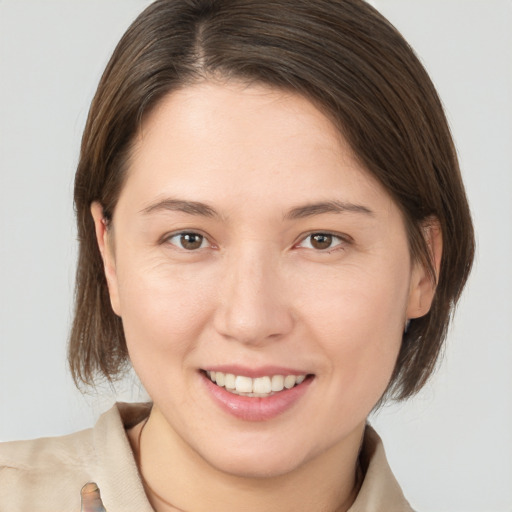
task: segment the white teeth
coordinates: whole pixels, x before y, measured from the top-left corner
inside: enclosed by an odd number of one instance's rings
[[[242,393],[249,393],[253,392],[253,381],[254,380],[249,377],[243,376],[236,376],[235,381],[235,388],[237,392]]]
[[[221,372],[216,372],[215,379],[216,382],[218,386],[223,387],[224,387],[225,383],[225,374]]]
[[[253,386],[253,392],[255,393],[266,394],[271,392],[272,391],[271,386],[271,381],[270,377],[266,376],[264,377],[254,379]]]
[[[226,374],[225,377],[225,387],[228,389],[234,389],[236,388],[235,379],[235,375],[231,374]]]
[[[277,392],[282,391],[284,388],[284,377],[281,375],[276,375],[272,377],[271,383],[271,387],[272,391]]]
[[[288,389],[290,389],[295,385],[296,381],[296,376],[290,375],[289,375],[285,377],[284,382],[284,387]]]
[[[305,379],[307,375],[278,375],[258,377],[253,379],[246,376],[238,376],[221,372],[208,371],[207,374],[211,381],[231,392],[242,395],[254,397],[266,397],[278,392],[283,391],[283,389],[290,389],[297,385],[301,384]]]

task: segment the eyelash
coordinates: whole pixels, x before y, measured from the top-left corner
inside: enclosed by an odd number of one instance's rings
[[[311,249],[316,252],[327,253],[331,253],[338,250],[343,250],[350,241],[349,237],[330,232],[316,231],[308,234],[300,239],[301,240],[292,247]],[[207,243],[210,247],[214,247],[205,235],[195,231],[182,231],[180,232],[171,234],[162,239],[162,243],[168,243],[186,252],[195,252],[204,248]],[[182,247],[183,238],[188,236],[197,237],[201,237],[201,242],[198,247],[190,248]],[[325,237],[329,243],[328,247],[322,248],[314,247],[311,242],[312,237]],[[173,243],[172,240],[178,238],[179,238],[179,243]],[[310,239],[309,246],[304,246],[303,244],[308,241]],[[333,246],[332,244],[335,240],[339,241]]]

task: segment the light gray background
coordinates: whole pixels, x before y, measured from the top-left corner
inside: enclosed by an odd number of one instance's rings
[[[373,4],[397,26],[419,54],[431,74],[445,104],[456,141],[477,230],[479,246],[475,269],[458,311],[441,368],[423,392],[409,403],[386,407],[373,421],[385,441],[391,464],[411,503],[422,512],[512,512],[512,178],[512,0],[373,0]],[[0,440],[5,440],[63,434],[92,425],[96,417],[116,399],[108,387],[85,397],[74,390],[65,362],[65,346],[71,314],[74,264],[76,253],[71,194],[80,138],[88,107],[100,75],[118,38],[149,0],[0,0]],[[140,399],[140,388],[132,379],[119,388],[117,396],[128,401]]]

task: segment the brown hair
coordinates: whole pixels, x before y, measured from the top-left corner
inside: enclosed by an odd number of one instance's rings
[[[435,279],[429,252],[423,233],[425,223],[436,217],[443,234],[443,253],[435,297],[429,314],[412,321],[404,338],[388,391],[399,400],[418,392],[431,374],[445,339],[450,317],[470,271],[474,252],[473,227],[452,139],[440,100],[430,79],[409,45],[392,25],[363,0],[157,0],[138,17],[121,39],[104,73],[91,106],[83,137],[75,184],[75,201],[80,245],[76,284],[76,308],[69,348],[69,361],[75,381],[91,384],[99,373],[112,381],[126,367],[128,356],[121,321],[112,310],[90,210],[91,202],[100,201],[107,221],[111,219],[125,176],[131,145],[144,117],[169,92],[212,76],[256,82],[298,92],[311,100],[332,119],[366,169],[383,185],[404,214],[412,257],[422,262]]]

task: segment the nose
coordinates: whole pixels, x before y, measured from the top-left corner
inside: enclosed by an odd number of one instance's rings
[[[226,338],[255,346],[264,344],[284,337],[293,329],[294,317],[291,306],[287,298],[290,294],[276,257],[262,247],[249,246],[227,258],[225,271],[219,291],[219,306],[215,312],[214,323],[216,331]]]

